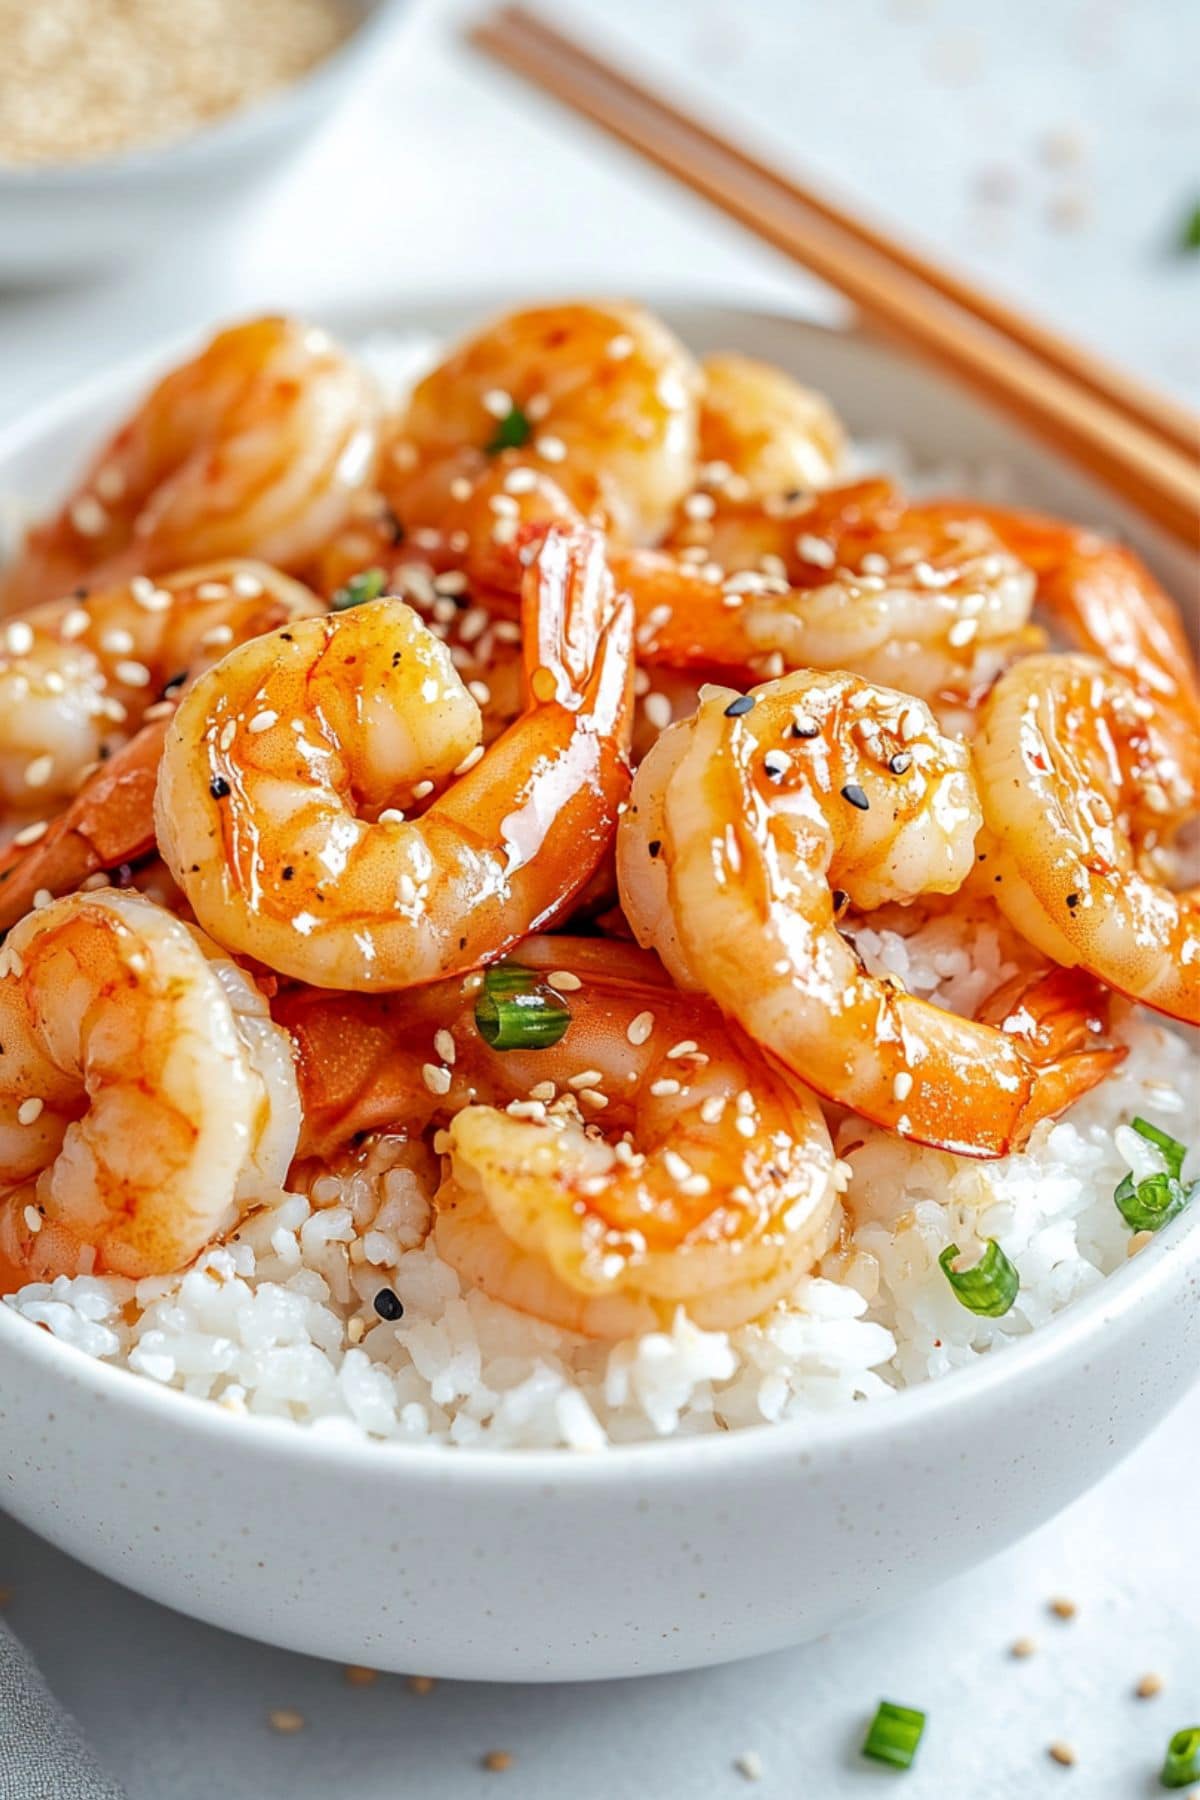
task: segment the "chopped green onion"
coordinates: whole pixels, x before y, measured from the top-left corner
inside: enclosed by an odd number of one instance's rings
[[[1195,202],[1184,217],[1179,232],[1177,242],[1180,252],[1193,253],[1200,250],[1200,202]]]
[[[475,1019],[478,1030],[490,1047],[497,1050],[548,1048],[559,1042],[570,1024],[571,1014],[560,994],[530,969],[516,963],[502,963],[487,969],[475,1008]]]
[[[971,1312],[984,1317],[1001,1317],[1010,1310],[1019,1292],[1020,1280],[1018,1271],[996,1241],[989,1239],[979,1262],[972,1268],[957,1271],[952,1266],[959,1254],[958,1246],[952,1243],[939,1256],[938,1261],[960,1303]]]
[[[1190,1786],[1200,1778],[1200,1725],[1179,1730],[1170,1739],[1160,1776],[1161,1785],[1169,1790]]]
[[[486,454],[493,455],[510,448],[521,448],[528,442],[532,433],[532,426],[527,414],[514,404],[508,413],[498,423],[493,437],[485,446]]]
[[[379,598],[387,582],[383,568],[372,567],[354,575],[332,595],[331,607],[333,611],[347,610]]]
[[[906,1769],[911,1766],[925,1726],[926,1716],[922,1711],[883,1701],[879,1705],[862,1747],[862,1755],[899,1769]]]
[[[1135,1231],[1157,1231],[1180,1213],[1200,1190],[1200,1181],[1185,1186],[1180,1176],[1187,1149],[1180,1142],[1142,1118],[1134,1117],[1131,1128],[1159,1151],[1167,1165],[1166,1170],[1153,1173],[1135,1182],[1132,1171],[1125,1176],[1114,1192],[1114,1201],[1124,1220]]]

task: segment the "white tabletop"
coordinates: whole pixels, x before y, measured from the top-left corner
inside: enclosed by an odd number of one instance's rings
[[[12,1588],[10,1616],[134,1800],[311,1800],[511,1794],[523,1800],[701,1800],[745,1791],[802,1800],[880,1792],[891,1778],[911,1800],[1150,1796],[1167,1736],[1200,1718],[1200,1574],[1192,1545],[1200,1440],[1200,1391],[1120,1471],[1024,1545],[903,1612],[814,1646],[723,1670],[595,1688],[525,1690],[444,1684],[422,1699],[394,1677],[351,1688],[339,1669],[234,1639],[134,1598],[0,1520],[0,1587]],[[1200,11],[1190,0],[1011,0],[990,9],[934,0],[654,0],[592,0],[569,9],[655,67],[671,64],[685,88],[753,134],[1160,384],[1200,399],[1200,346],[1194,330],[1200,263],[1171,251],[1190,202]],[[455,5],[429,0],[412,11],[363,92],[276,185],[217,231],[165,242],[142,265],[69,290],[0,296],[0,425],[74,378],[168,334],[269,305],[313,310],[349,295],[421,295],[469,288],[687,290],[827,311],[833,303],[786,264],[454,41]],[[866,1718],[882,1696],[927,1709],[931,1719],[916,1771],[901,1779],[860,1765],[854,1754]],[[306,1723],[292,1738],[270,1730],[267,1713],[294,1707]],[[752,1789],[733,1765],[748,1750],[762,1758],[763,1779]],[[1165,1678],[1160,1698],[1138,1701],[1131,1688],[1149,1670]],[[497,1748],[515,1757],[504,1776],[483,1772],[479,1758]],[[1056,1767],[1046,1749],[1057,1738],[1075,1746],[1076,1768]],[[1056,1593],[1079,1603],[1070,1624],[1046,1611]],[[1014,1662],[1007,1646],[1028,1634],[1038,1654]]]

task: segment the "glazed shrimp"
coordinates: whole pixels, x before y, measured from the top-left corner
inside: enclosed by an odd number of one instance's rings
[[[758,1051],[703,998],[674,990],[656,959],[628,945],[542,937],[519,945],[515,960],[565,991],[572,1022],[556,1047],[533,1051],[488,1049],[473,1019],[480,976],[392,997],[333,996],[307,991],[281,994],[274,1011],[295,1036],[305,1117],[303,1152],[327,1157],[351,1135],[402,1121],[408,1131],[444,1124],[448,1171],[436,1199],[436,1247],[470,1284],[517,1308],[589,1336],[624,1337],[669,1321],[678,1305],[710,1329],[732,1327],[762,1313],[811,1269],[835,1237],[840,1216],[835,1165],[827,1129],[813,1098],[776,1062]]]
[[[50,664],[54,647],[73,653],[77,644],[95,643],[96,650],[87,679],[102,685],[108,663],[113,663],[117,691],[98,692],[98,719],[106,729],[94,744],[97,761],[74,769],[73,798],[56,817],[28,822],[0,853],[0,932],[6,930],[43,896],[67,893],[100,871],[135,862],[155,849],[153,800],[166,725],[187,683],[220,657],[231,642],[243,642],[286,622],[319,614],[323,608],[307,589],[261,564],[227,562],[165,580],[163,584],[99,594],[66,610],[45,609],[58,622],[44,647],[44,662]],[[66,755],[61,740],[51,749],[47,733],[37,751],[65,776]],[[135,627],[134,660],[123,653]],[[116,654],[111,633],[119,628],[121,655]],[[125,611],[129,591],[144,596]],[[129,626],[113,626],[113,617],[129,618]],[[88,747],[77,738],[70,745],[73,752]],[[128,736],[140,713],[141,727]],[[53,786],[48,777],[37,793]],[[22,770],[27,787],[29,763]]]
[[[1163,715],[1124,677],[1093,657],[1046,655],[1021,662],[997,683],[981,711],[975,753],[986,831],[982,844],[995,898],[1016,929],[1061,964],[1082,967],[1120,991],[1174,1017],[1200,1024],[1200,891],[1174,893],[1162,880],[1162,852],[1177,822],[1200,809],[1194,773],[1183,766]]]
[[[753,510],[698,523],[695,547],[680,553],[645,551],[613,555],[614,573],[632,594],[637,612],[639,657],[650,663],[704,671],[742,685],[804,667],[850,670],[872,681],[907,689],[954,718],[955,724],[1010,657],[1044,641],[1028,631],[1035,579],[982,523],[973,529],[947,525],[918,505],[908,505],[887,482],[869,482],[824,493],[801,509]]]
[[[138,894],[98,893],[55,902],[19,925],[4,947],[0,1001],[0,1294],[30,1282],[94,1271],[140,1277],[178,1270],[237,1217],[240,1207],[282,1183],[295,1150],[300,1112],[289,1039],[271,1020],[254,982],[181,923]]]
[[[1200,679],[1179,608],[1132,551],[1098,534],[1049,517],[966,501],[937,502],[931,510],[965,533],[980,519],[1037,578],[1036,605],[1077,649],[1097,655],[1130,679],[1159,706],[1177,709],[1195,734],[1200,728]]]
[[[716,353],[701,359],[702,389],[699,416],[699,485],[741,500],[755,501],[828,486],[840,469],[846,450],[844,429],[824,396],[805,387],[774,366],[736,353]]]
[[[696,460],[700,377],[691,355],[654,315],[632,304],[551,304],[506,315],[461,345],[414,388],[398,440],[384,466],[383,490],[395,514],[409,526],[437,526],[443,522],[421,505],[413,478],[424,480],[433,465],[449,464],[452,479],[470,479],[507,445],[523,466],[548,472],[581,514],[596,518],[627,541],[649,541],[661,534],[692,481]]]
[[[45,603],[0,626],[0,797],[12,807],[45,809],[77,789],[79,776],[88,765],[106,757],[138,730],[148,708],[163,700],[163,691],[218,659],[230,645],[295,618],[323,611],[314,594],[263,564],[226,560],[169,576],[157,583],[144,576],[86,596]]]
[[[361,989],[406,987],[492,960],[534,926],[557,917],[592,871],[611,839],[618,807],[627,793],[632,676],[630,607],[613,589],[598,536],[549,534],[527,575],[524,601],[525,711],[485,753],[478,710],[443,645],[402,602],[386,600],[287,628],[235,651],[193,686],[168,729],[155,804],[160,849],[204,928],[228,947],[314,985]],[[454,781],[411,820],[398,810],[421,804],[452,776]]]
[[[1089,1016],[1059,1017],[1053,1044],[1031,1026],[1003,1030],[953,1015],[867,974],[836,925],[834,892],[860,910],[958,889],[971,869],[980,814],[965,746],[940,734],[924,704],[843,673],[796,673],[744,696],[708,689],[694,720],[670,728],[642,764],[617,838],[621,903],[639,941],[656,948],[680,986],[704,989],[752,1036],[819,1092],[904,1136],[966,1154],[995,1157],[1021,1144],[1037,1121],[1058,1112],[1099,1080],[1123,1053],[1079,1048],[1090,1036]],[[1036,996],[1029,996],[1024,1011],[1036,1020]]]
[[[10,613],[80,586],[108,585],[137,573],[151,575],[220,557],[247,555],[288,570],[299,569],[341,524],[355,495],[371,481],[376,452],[376,401],[365,374],[322,333],[284,318],[264,318],[222,331],[197,357],[168,374],[94,460],[80,485],[53,519],[35,528],[0,584],[0,609]]]

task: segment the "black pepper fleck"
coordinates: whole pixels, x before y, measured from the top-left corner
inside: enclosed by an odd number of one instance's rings
[[[403,1316],[404,1306],[392,1288],[384,1287],[377,1292],[373,1301],[374,1310],[383,1320],[396,1321]]]
[[[1073,910],[1079,905],[1080,895],[1076,892],[1071,892],[1066,897],[1066,904],[1069,909]]]
[[[295,873],[294,866],[290,865],[285,865],[281,872],[281,878],[285,881],[289,881],[293,879]]]
[[[651,859],[656,859],[660,853],[662,846],[662,840],[651,840],[648,845],[648,851]]]

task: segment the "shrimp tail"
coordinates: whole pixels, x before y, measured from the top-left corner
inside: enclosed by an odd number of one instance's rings
[[[7,931],[33,908],[36,895],[44,891],[56,896],[72,891],[94,873],[138,860],[154,851],[153,800],[167,720],[156,717],[86,780],[69,806],[34,844],[24,847],[11,843],[0,856],[0,934]]]
[[[1110,1074],[1128,1055],[1125,1045],[1097,1047],[1096,1039],[1108,1030],[1110,992],[1084,969],[1053,966],[1032,977],[1022,973],[996,991],[981,1009],[980,1021],[995,1025],[1017,1041],[1036,1073],[1014,1125],[1014,1148],[1023,1144],[1037,1124],[1064,1111]]]
[[[1058,1116],[1106,1078],[1126,1058],[1126,1046],[1113,1046],[1108,1048],[1073,1052],[1039,1067],[1024,1104],[1017,1115],[1010,1151],[1020,1149],[1024,1145],[1035,1126],[1044,1120]]]

